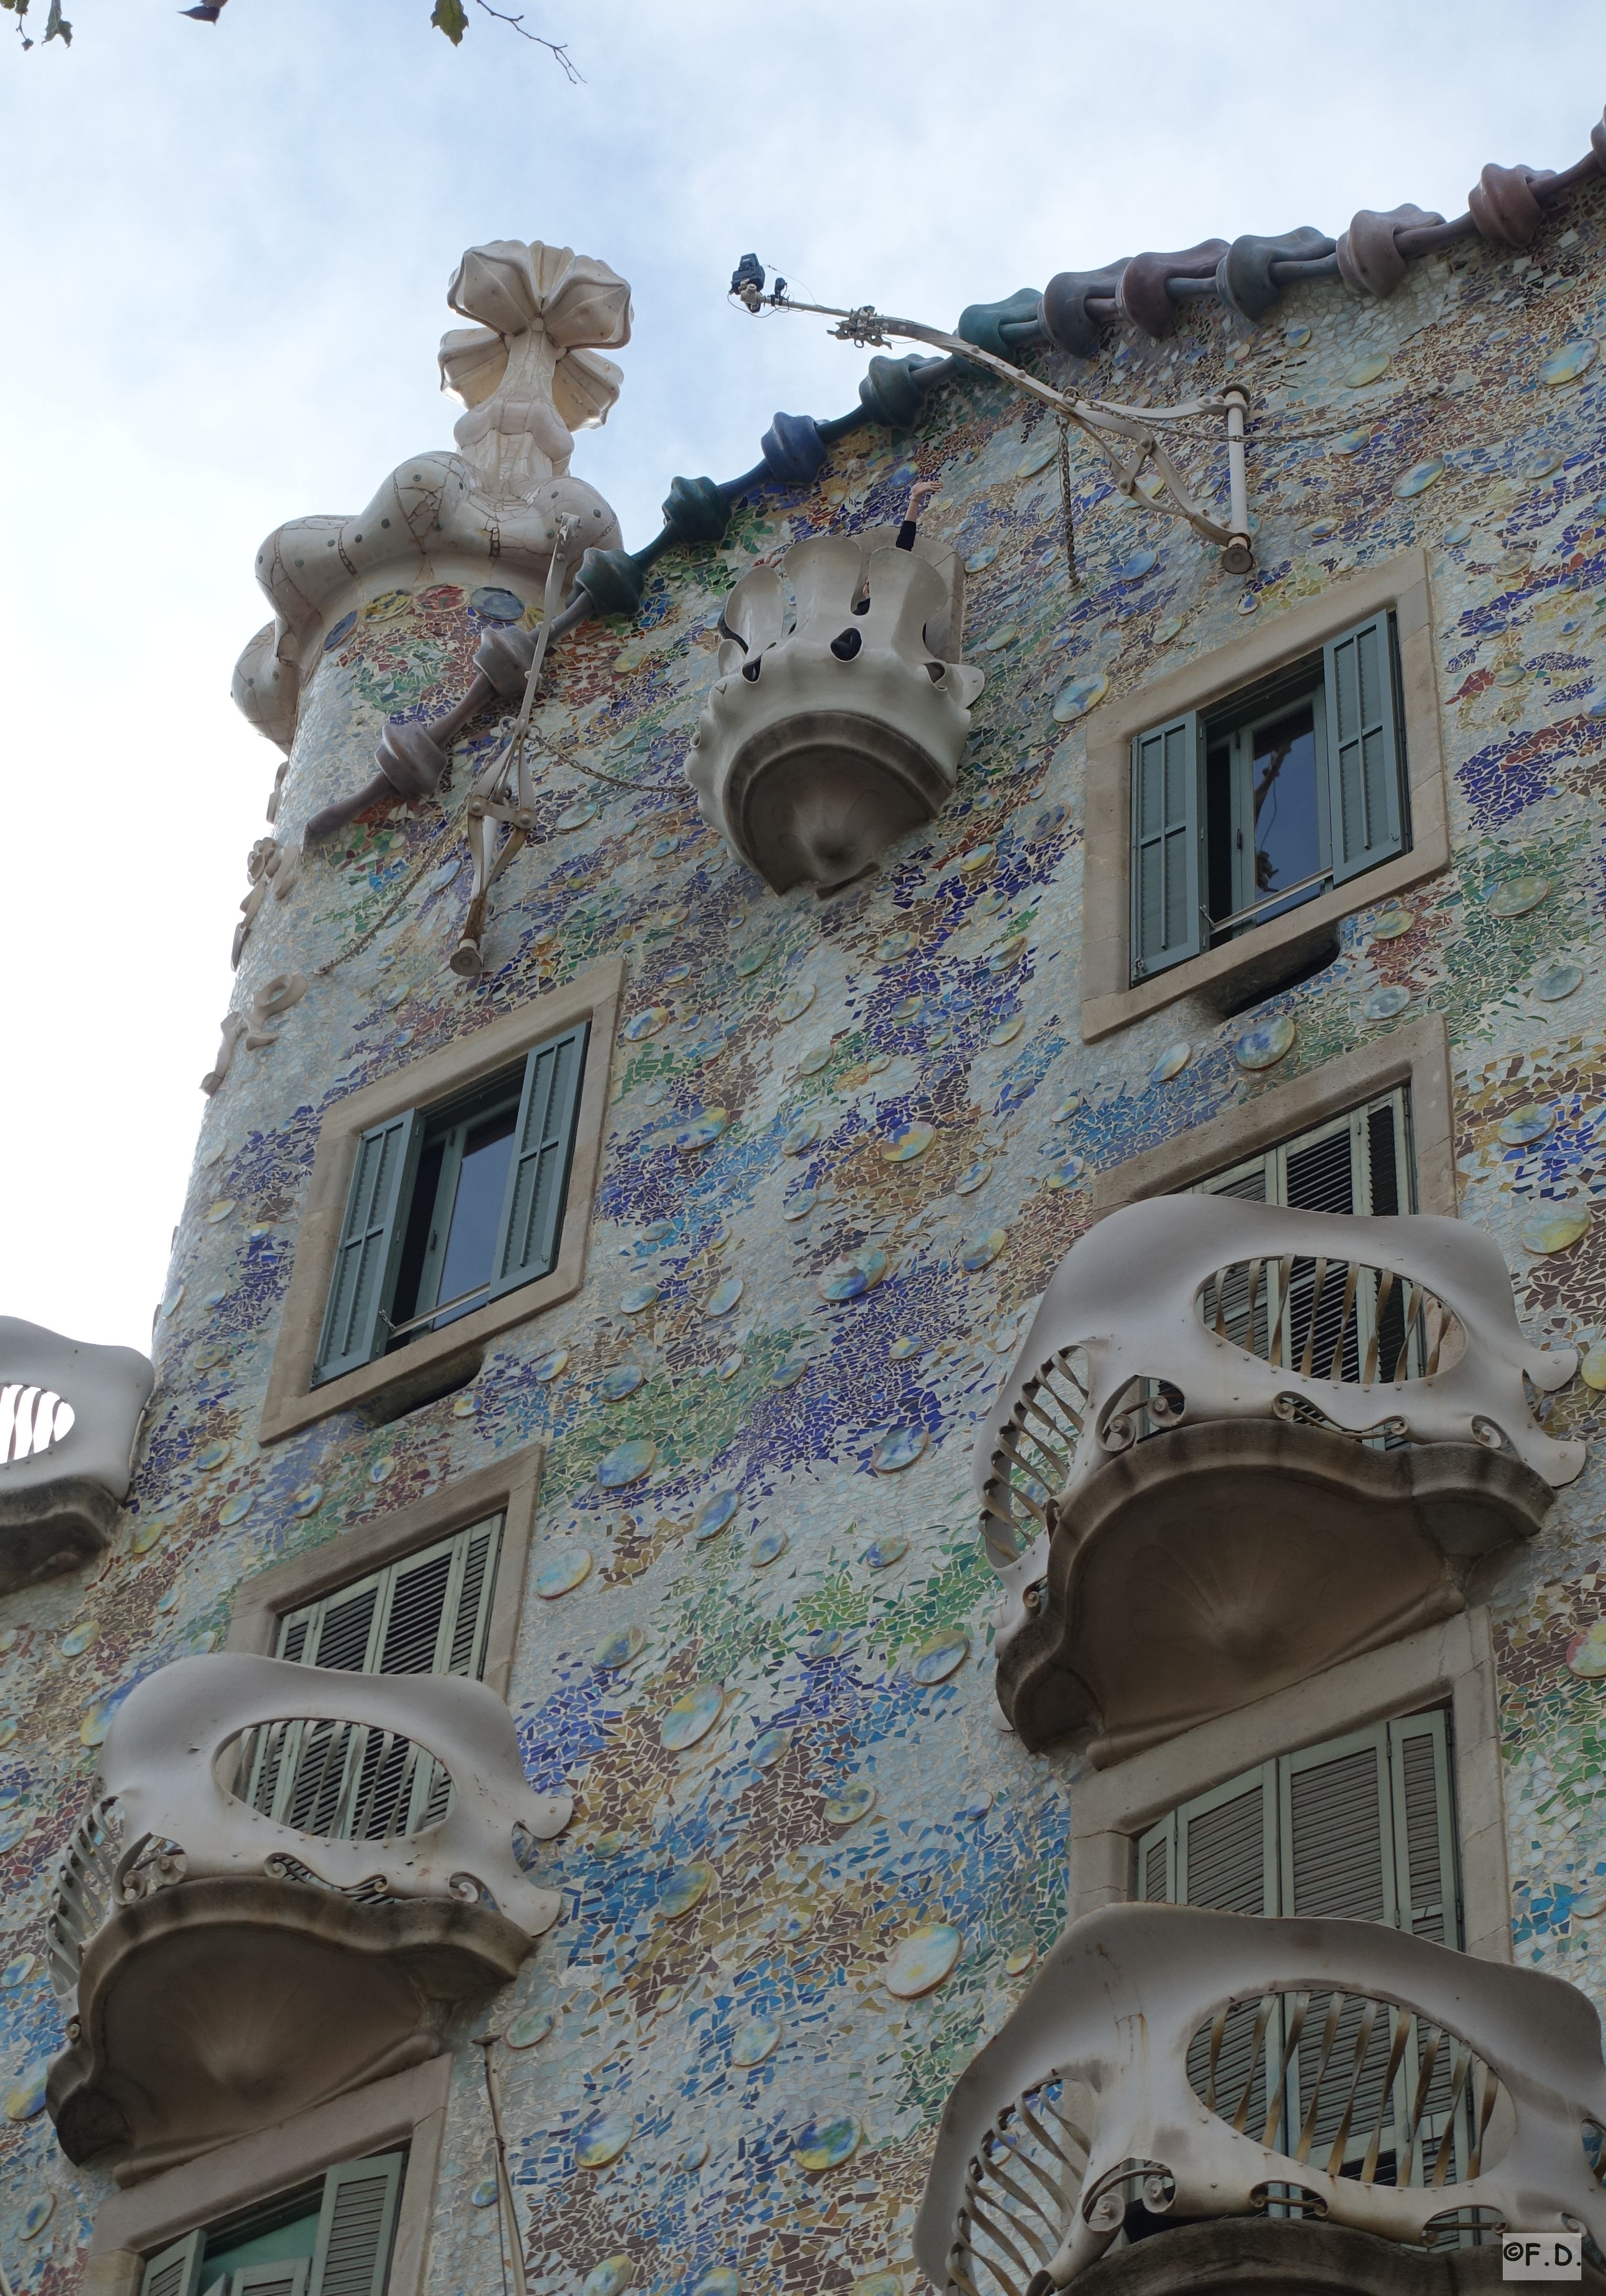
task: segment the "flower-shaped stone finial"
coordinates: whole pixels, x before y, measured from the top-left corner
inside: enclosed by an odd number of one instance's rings
[[[619,367],[597,352],[628,342],[632,318],[629,285],[603,262],[537,242],[497,241],[467,250],[449,285],[450,308],[480,324],[447,333],[438,357],[444,388],[458,396],[469,410],[455,427],[458,446],[497,494],[514,495],[567,472],[576,430],[602,424],[618,397],[622,380]]]

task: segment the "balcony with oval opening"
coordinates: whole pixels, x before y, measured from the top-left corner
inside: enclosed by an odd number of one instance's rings
[[[1452,1218],[1332,1216],[1202,1194],[1153,1199],[1118,1210],[1078,1241],[1055,1275],[977,1446],[976,1479],[983,1535],[1004,1589],[997,1629],[999,1702],[1028,1748],[1077,1736],[1095,1765],[1108,1764],[1464,1608],[1536,1530],[1555,1493],[1582,1472],[1584,1446],[1546,1435],[1535,1404],[1574,1376],[1575,1351],[1539,1349],[1520,1332],[1506,1264],[1490,1237]]]
[[[525,1783],[512,1718],[494,1693],[466,1679],[338,1673],[262,1657],[226,1653],[180,1660],[142,1681],[116,1712],[93,1793],[58,1873],[49,1928],[53,1981],[68,2019],[68,2047],[51,2065],[46,2096],[62,2148],[74,2161],[106,2154],[125,2185],[441,2053],[452,2010],[508,1982],[561,1909],[559,1896],[528,1878],[533,1848],[568,1823],[569,1800],[536,1795]]]
[[[1501,2232],[1606,2234],[1600,2161],[1606,2135],[1606,2079],[1597,2014],[1586,1996],[1552,1975],[1475,1958],[1370,1921],[1259,1919],[1176,1907],[1110,1906],[1071,1924],[1012,2014],[963,2073],[949,2101],[915,2230],[917,2260],[942,2296],[1046,2296],[1074,2283],[1087,2296],[1225,2296],[1254,2286],[1298,2296],[1455,2296],[1502,2284]],[[1584,2280],[1606,2285],[1592,2261]]]

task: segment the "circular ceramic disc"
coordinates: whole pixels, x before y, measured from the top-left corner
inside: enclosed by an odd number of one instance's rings
[[[634,2124],[629,2116],[602,2112],[594,2115],[582,2127],[577,2136],[575,2157],[577,2167],[589,2170],[600,2169],[619,2157],[628,2144],[634,2133]]]
[[[572,1546],[558,1551],[537,1570],[534,1580],[535,1592],[543,1599],[553,1600],[578,1587],[589,1574],[593,1566],[593,1558],[589,1550],[581,1546]]]
[[[1234,1054],[1240,1065],[1252,1071],[1267,1069],[1282,1060],[1292,1047],[1296,1034],[1296,1024],[1291,1016],[1282,1015],[1258,1026],[1240,1037],[1234,1046]]]
[[[915,1998],[935,1988],[953,1970],[963,1949],[963,1937],[958,1930],[944,1923],[923,1924],[908,1933],[895,1948],[887,1964],[883,1981],[888,1992],[897,1999]]]
[[[684,1751],[701,1742],[718,1720],[725,1699],[722,1685],[702,1683],[682,1695],[666,1711],[660,1725],[660,1742],[670,1751]]]

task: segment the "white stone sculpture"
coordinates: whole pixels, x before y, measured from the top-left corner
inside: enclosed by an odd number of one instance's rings
[[[53,1985],[68,2012],[68,2046],[50,2067],[46,2096],[63,2148],[75,2161],[119,2149],[118,2181],[128,2183],[441,2053],[453,2011],[508,1981],[561,1911],[561,1895],[529,1879],[520,1857],[569,1822],[569,1798],[535,1794],[525,1781],[512,1717],[488,1687],[462,1678],[355,1675],[239,1652],[182,1660],[143,1679],[116,1711],[91,1802],[60,1866],[48,1929]]]
[[[218,1051],[212,1069],[201,1080],[201,1089],[209,1096],[216,1094],[228,1075],[237,1047],[256,1051],[270,1048],[278,1041],[279,1030],[274,1024],[305,996],[309,982],[299,972],[274,976],[254,991],[246,1013],[231,1012],[223,1019]]]
[[[1586,1461],[1581,1443],[1553,1439],[1533,1417],[1523,1381],[1546,1394],[1572,1378],[1577,1351],[1540,1349],[1521,1336],[1506,1265],[1492,1239],[1467,1223],[1439,1218],[1367,1218],[1291,1210],[1210,1193],[1157,1198],[1118,1210],[1078,1241],[1055,1275],[978,1442],[973,1471],[985,1540],[1004,1589],[996,1635],[999,1703],[1030,1746],[1091,1730],[1090,1759],[1106,1763],[1463,1608],[1483,1559],[1536,1532],[1556,1488],[1576,1480]]]
[[[560,1895],[529,1882],[513,1855],[516,1827],[542,1841],[560,1833],[572,1812],[570,1798],[537,1795],[525,1780],[513,1721],[504,1702],[481,1684],[455,1677],[353,1675],[236,1652],[177,1660],[144,1678],[119,1709],[102,1751],[99,1793],[119,1803],[128,1865],[139,1842],[162,1839],[179,1845],[186,1880],[274,1875],[289,1861],[332,1890],[365,1890],[396,1898],[488,1899],[531,1939],[543,1935],[561,1910]],[[350,1838],[306,1832],[263,1813],[229,1789],[225,1752],[254,1729],[297,1718],[403,1736],[423,1749],[451,1781],[450,1808],[418,1830]]]
[[[1606,2199],[1584,2152],[1586,2126],[1606,2127],[1606,2080],[1598,2015],[1585,1996],[1556,1977],[1448,1950],[1380,1923],[1258,1917],[1136,1904],[1107,1907],[1074,1923],[1045,1960],[1024,1998],[963,2073],[948,2103],[915,2229],[915,2257],[935,2290],[969,2296],[1018,2296],[1064,2287],[1109,2251],[1134,2200],[1164,2222],[1264,2215],[1268,2204],[1421,2250],[1438,2233],[1454,2237],[1456,2210],[1486,2210],[1503,2225],[1534,2232],[1582,2226],[1606,2241]],[[1448,2076],[1429,2089],[1435,2064]]]
[[[704,818],[722,833],[731,849],[778,892],[810,882],[823,896],[864,875],[890,842],[935,816],[952,792],[983,673],[957,659],[963,633],[963,572],[954,551],[917,537],[913,550],[896,547],[889,527],[857,536],[820,535],[792,545],[776,570],[758,568],[734,586],[724,611],[717,676],[696,728],[685,769]]]
[[[271,888],[277,901],[285,902],[295,885],[301,853],[299,844],[283,848],[274,838],[268,837],[257,840],[247,858],[248,892],[240,905],[242,915],[234,933],[231,954],[231,966],[237,968],[258,913],[265,903]]]
[[[234,701],[256,727],[287,750],[293,739],[302,686],[316,662],[320,638],[344,613],[382,589],[455,578],[471,583],[542,578],[553,552],[561,513],[576,522],[570,563],[586,548],[616,549],[623,541],[612,510],[597,490],[568,474],[576,430],[602,423],[620,390],[620,371],[599,353],[629,342],[630,287],[603,262],[537,242],[497,241],[467,250],[447,290],[450,308],[479,324],[447,333],[439,351],[442,381],[469,409],[455,427],[460,453],[427,452],[402,462],[360,514],[290,521],[258,552],[257,574],[275,614],[242,652],[234,675]]]
[[[132,1349],[81,1344],[20,1319],[0,1317],[0,1594],[75,1567],[104,1548],[129,1486],[132,1455],[143,1410],[156,1383],[153,1365]],[[66,1401],[70,1414],[53,1414],[48,1426],[41,1423],[37,1405],[52,1394]]]

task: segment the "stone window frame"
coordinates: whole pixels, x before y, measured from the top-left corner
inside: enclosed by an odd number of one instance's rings
[[[1460,1213],[1454,1156],[1454,1087],[1447,1026],[1442,1014],[1431,1010],[1288,1082],[1264,1087],[1222,1113],[1094,1176],[1094,1218],[1141,1199],[1179,1193],[1402,1085],[1408,1089],[1418,1211],[1454,1218]]]
[[[1489,1611],[1480,1604],[1171,1738],[1105,1770],[1086,1774],[1072,1786],[1068,1918],[1073,1920],[1107,1905],[1136,1901],[1136,1844],[1143,1833],[1174,1808],[1258,1765],[1362,1727],[1445,1704],[1450,1709],[1456,1832],[1461,1873],[1464,1951],[1477,1958],[1512,1960],[1510,1877],[1494,1649]]]
[[[506,1702],[522,1608],[528,1561],[535,1527],[545,1447],[537,1442],[449,1482],[422,1499],[341,1531],[324,1544],[248,1578],[237,1590],[225,1649],[274,1656],[282,1616],[496,1513],[504,1518],[480,1679]]]
[[[96,2217],[83,2285],[84,2296],[138,2296],[147,2259],[198,2226],[214,2224],[305,2184],[340,2163],[405,2146],[407,2152],[386,2296],[424,2296],[430,2231],[453,2070],[452,2057],[444,2054],[195,2158],[107,2198]]]
[[[601,1157],[614,1046],[627,968],[614,958],[346,1097],[328,1109],[320,1129],[264,1402],[258,1439],[267,1443],[353,1406],[381,1404],[387,1417],[466,1382],[480,1366],[489,1339],[573,1296],[581,1289]],[[421,1333],[406,1347],[314,1387],[314,1370],[353,1168],[363,1133],[409,1109],[442,1103],[520,1059],[537,1045],[584,1020],[591,1025],[557,1264],[551,1274],[503,1294],[438,1332]]]
[[[1233,1008],[1261,977],[1269,988],[1332,938],[1340,920],[1445,869],[1450,859],[1448,810],[1427,554],[1415,547],[1381,565],[1340,577],[1316,597],[1261,619],[1248,635],[1192,660],[1094,714],[1086,735],[1080,1025],[1089,1043],[1192,994]],[[1192,709],[1211,709],[1385,608],[1394,610],[1398,641],[1412,843],[1409,849],[1241,937],[1132,983],[1130,943],[1131,743],[1139,733]]]

